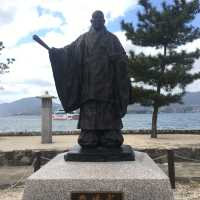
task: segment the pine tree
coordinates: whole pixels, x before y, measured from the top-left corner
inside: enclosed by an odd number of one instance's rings
[[[200,53],[199,48],[192,52],[181,51],[177,49],[179,47],[200,38],[200,29],[191,25],[192,20],[194,20],[196,15],[200,12],[200,5],[199,0],[194,0],[187,2],[184,0],[176,0],[170,5],[166,4],[166,1],[162,2],[162,9],[158,9],[151,4],[149,0],[140,0],[138,5],[142,6],[142,11],[138,11],[138,23],[135,28],[132,23],[121,22],[122,28],[125,32],[127,39],[131,41],[135,45],[146,47],[154,47],[161,52],[156,55],[146,55],[142,53],[136,55],[133,51],[130,51],[129,60],[129,65],[130,75],[134,78],[134,82],[143,84],[141,86],[134,87],[132,90],[135,101],[147,106],[153,106],[152,123],[152,130],[151,137],[156,138],[157,136],[157,121],[159,108],[176,102],[181,104],[181,99],[185,92],[185,87],[200,77],[200,73],[191,73],[194,61],[200,57]]]
[[[15,60],[14,58],[7,58],[6,61],[1,61],[0,59],[0,75],[5,74],[3,73],[8,73],[9,71],[8,72],[9,68],[9,65],[13,63]],[[0,57],[1,55],[1,51],[5,48],[3,44],[4,43],[0,41]],[[0,89],[3,89],[3,87],[0,87]]]

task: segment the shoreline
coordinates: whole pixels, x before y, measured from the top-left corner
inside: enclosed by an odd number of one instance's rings
[[[161,134],[178,134],[186,135],[190,134],[193,135],[200,135],[200,129],[159,129],[161,130],[157,130],[158,135]],[[0,132],[0,137],[11,136],[39,136],[41,135],[41,131],[17,131],[15,132],[9,131],[7,132]],[[122,134],[127,135],[127,134],[136,135],[147,135],[151,134],[151,130],[149,129],[140,129],[132,130],[126,129],[128,130],[122,130]],[[52,135],[56,136],[57,135],[78,135],[80,132],[80,130],[73,130],[69,131],[52,131]]]

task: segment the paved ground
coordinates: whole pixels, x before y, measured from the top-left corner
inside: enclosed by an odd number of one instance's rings
[[[175,200],[200,200],[200,182],[194,181],[191,181],[187,182],[179,182],[177,183],[177,187],[174,193],[175,197]]]
[[[31,175],[33,172],[33,167],[31,166],[2,166],[4,167],[0,167],[0,189],[8,188],[8,187],[16,185],[24,184],[27,177]]]
[[[194,147],[200,148],[200,135],[193,135],[173,134],[175,135],[169,134],[160,134],[157,139],[151,139],[149,135],[124,135],[125,142],[124,143],[132,146],[137,149],[144,149],[146,148],[151,149],[159,149],[178,148],[183,147],[196,148]],[[77,143],[77,135],[66,135],[64,136],[53,136],[53,143],[51,144],[41,144],[41,137],[39,136],[20,136],[0,137],[0,151],[4,151],[25,150],[40,149],[63,150],[67,149],[71,147],[75,144]]]
[[[124,143],[132,146],[137,149],[156,149],[183,148],[187,147],[190,148],[200,148],[200,135],[175,135],[165,135],[159,135],[158,139],[151,139],[149,135],[124,135],[125,141]],[[76,144],[77,138],[79,136],[73,135],[68,135],[64,136],[53,136],[53,144],[41,144],[41,136],[24,136],[0,137],[0,151],[28,150],[39,149],[64,150],[69,148]],[[32,167],[28,166],[23,167],[0,167],[0,200],[21,200],[22,197],[24,180],[32,173]],[[176,176],[185,178],[185,177],[189,178],[190,182],[177,182],[177,189],[175,190],[175,194],[176,200],[200,200],[200,182],[192,180],[192,178],[200,177],[200,163],[176,163]],[[16,187],[9,189],[4,189],[11,185],[15,185],[16,182],[18,187]],[[162,167],[166,172],[166,165],[162,165]]]
[[[175,174],[177,179],[180,180],[187,180],[185,179],[192,180],[196,180],[200,181],[200,160],[198,163],[190,162],[176,162],[175,165]],[[166,163],[162,163],[164,164],[158,164],[163,170],[168,176],[168,164]]]

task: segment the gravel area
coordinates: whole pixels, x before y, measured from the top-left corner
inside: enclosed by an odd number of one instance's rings
[[[175,196],[175,200],[200,200],[200,182],[194,181],[191,181],[187,182],[178,182],[176,185]]]
[[[150,138],[150,135],[124,135],[124,144],[127,144],[132,146],[136,149],[146,149],[144,148],[153,149],[158,149],[181,148],[188,148],[186,147],[193,148],[200,148],[200,135],[178,134],[159,134],[157,139]],[[0,151],[4,152],[8,151],[25,150],[32,150],[36,149],[39,150],[43,149],[44,150],[50,150],[48,149],[55,150],[53,149],[60,150],[64,150],[68,149],[76,144],[77,144],[77,135],[65,135],[63,136],[53,136],[53,143],[51,144],[41,144],[41,137],[39,136],[14,136],[10,137],[8,136],[4,136],[0,137]]]
[[[24,187],[20,186],[22,187],[18,187],[10,189],[6,189],[0,190],[0,200],[21,200],[22,198]]]
[[[200,135],[196,135],[160,134],[157,139],[151,139],[149,135],[124,135],[125,141],[124,143],[132,146],[137,149],[146,149],[144,148],[153,149],[164,149],[186,147],[196,148],[200,148]],[[53,144],[41,144],[41,136],[26,136],[0,137],[0,151],[4,152],[8,151],[42,149],[48,149],[64,150],[69,148],[75,145],[77,141],[77,135],[68,135],[63,136],[53,136]],[[200,200],[200,181],[191,180],[186,182],[178,181],[177,180],[176,189],[174,192],[175,196],[175,200]],[[32,169],[30,167],[26,167],[24,175],[24,170],[21,166],[18,170],[6,167],[7,168],[0,168],[0,178],[1,176],[0,184],[12,184],[16,182],[18,178],[23,176],[25,178],[32,173]],[[23,185],[10,189],[0,189],[0,200],[21,200],[23,192]],[[194,172],[190,177],[199,177],[200,166],[196,164],[191,164],[187,171]],[[185,165],[179,163],[177,170],[179,176],[183,176],[189,177],[190,173],[186,173],[185,169]],[[4,173],[4,179],[2,177]],[[10,177],[6,176],[6,173]]]
[[[189,181],[185,182],[178,182],[176,185],[176,190],[174,190],[175,200],[199,200],[200,198],[200,182],[194,181]],[[0,200],[20,200],[22,199],[23,191],[24,188],[22,186],[20,187],[16,187],[18,188],[0,190]]]
[[[200,163],[176,163],[176,175],[178,179],[178,181],[176,181],[176,190],[174,190],[175,200],[199,200],[200,198]],[[21,200],[22,198],[24,187],[24,182],[28,176],[30,176],[33,172],[33,170],[31,166],[23,166],[13,167],[3,166],[5,167],[0,167],[0,200]],[[167,165],[165,164],[159,164],[159,165],[167,174]],[[16,187],[8,189],[8,185],[16,185]]]

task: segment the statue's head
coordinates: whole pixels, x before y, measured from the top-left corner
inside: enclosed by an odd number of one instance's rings
[[[102,28],[104,28],[105,21],[103,12],[99,10],[98,10],[94,12],[93,11],[92,18],[91,20],[90,20],[93,27],[96,31],[102,30]]]

